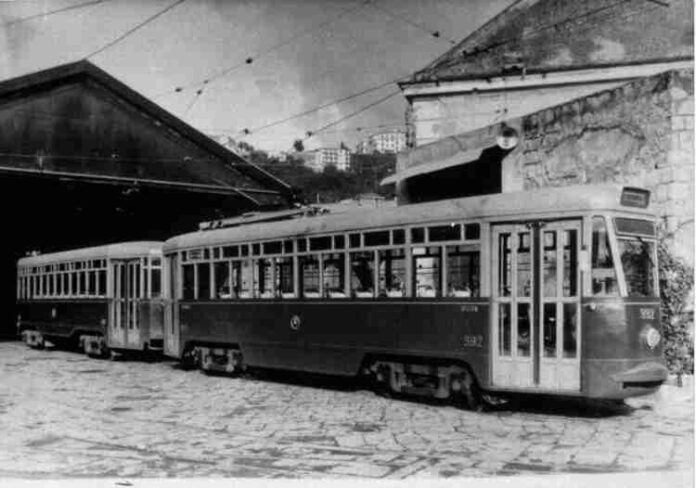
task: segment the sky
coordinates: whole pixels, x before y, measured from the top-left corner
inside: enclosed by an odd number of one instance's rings
[[[293,141],[396,93],[393,97],[304,140],[306,149],[347,144],[350,148],[370,133],[404,126],[406,102],[397,85],[393,84],[264,130],[259,128],[384,83],[406,76],[424,67],[514,1],[510,0],[259,0],[185,0],[113,45],[108,45],[151,16],[173,4],[175,0],[104,0],[50,15],[39,14],[90,2],[86,0],[0,0],[0,81],[85,58],[199,130],[210,135],[226,135],[268,151],[291,150]],[[439,31],[439,39],[429,33]]]

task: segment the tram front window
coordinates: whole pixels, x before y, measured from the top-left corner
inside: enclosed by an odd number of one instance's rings
[[[610,245],[608,231],[604,217],[594,217],[592,220],[592,269],[591,273],[593,294],[599,296],[617,296],[619,292],[613,258]]]
[[[627,291],[629,297],[652,297],[656,295],[655,284],[655,274],[656,270],[655,261],[655,245],[653,241],[648,241],[638,237],[632,237],[630,238],[619,238],[618,244],[621,261],[623,267]]]

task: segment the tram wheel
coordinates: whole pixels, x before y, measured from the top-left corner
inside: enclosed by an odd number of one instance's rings
[[[377,369],[373,377],[373,389],[376,395],[385,398],[393,398],[393,393],[390,382],[391,372],[390,367],[386,365],[380,365]]]
[[[200,368],[199,360],[195,348],[191,347],[187,347],[184,351],[179,361],[179,367],[183,370],[188,371],[198,369]]]
[[[452,402],[457,407],[479,412],[483,410],[484,404],[481,392],[477,384],[473,375],[468,370],[464,370],[460,373],[452,375],[450,385]]]

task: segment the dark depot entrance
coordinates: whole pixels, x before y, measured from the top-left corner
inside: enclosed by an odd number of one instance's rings
[[[2,205],[2,246],[0,256],[0,336],[10,337],[14,335],[16,260],[30,252],[46,252],[127,240],[162,240],[177,233],[196,230],[199,221],[230,216],[245,211],[286,207],[293,199],[292,189],[288,185],[221,146],[88,62],[79,62],[0,82],[0,198]]]

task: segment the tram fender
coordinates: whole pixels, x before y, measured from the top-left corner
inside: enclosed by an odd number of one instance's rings
[[[630,369],[615,374],[610,377],[617,383],[630,383],[647,382],[666,381],[668,375],[668,371],[665,365],[655,362],[647,362],[638,365]]]

